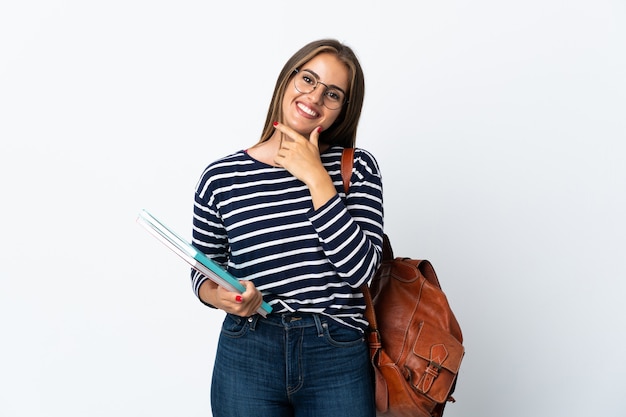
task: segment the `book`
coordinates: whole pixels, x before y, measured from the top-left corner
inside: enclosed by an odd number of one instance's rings
[[[142,208],[137,218],[137,222],[160,241],[183,259],[197,271],[198,271],[219,285],[231,291],[241,293],[245,292],[245,287],[238,280],[219,265],[195,247],[189,242],[171,230],[146,210]],[[257,312],[264,317],[272,311],[272,307],[267,303],[263,301]]]

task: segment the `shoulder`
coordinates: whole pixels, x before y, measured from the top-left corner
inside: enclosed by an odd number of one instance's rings
[[[371,171],[374,175],[380,175],[380,171],[378,163],[376,159],[373,154],[366,150],[361,148],[355,148],[355,164],[359,164],[364,167]]]
[[[208,164],[202,174],[203,176],[209,173],[219,172],[224,171],[231,171],[237,167],[245,164],[250,162],[250,160],[247,156],[246,152],[242,150],[238,151],[222,157]]]
[[[353,170],[359,172],[366,173],[369,175],[380,176],[380,171],[378,163],[374,155],[366,149],[355,147],[354,150],[354,157]],[[344,147],[334,146],[325,151],[322,155],[324,162],[328,164],[337,164],[338,167],[341,163],[342,154]]]
[[[245,169],[245,167],[251,165],[253,162],[247,155],[245,151],[241,150],[220,158],[208,164],[201,174],[196,187],[197,192],[203,194],[207,189],[210,184],[218,184],[221,180],[231,178],[235,172]]]

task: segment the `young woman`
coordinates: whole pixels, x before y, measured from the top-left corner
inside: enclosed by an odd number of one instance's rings
[[[375,158],[364,149],[356,149],[349,195],[344,194],[340,170],[341,152],[344,147],[353,147],[364,96],[364,77],[358,59],[349,47],[331,38],[308,43],[288,60],[278,78],[260,141],[248,149],[236,152],[211,163],[202,174],[196,188],[193,223],[193,244],[222,265],[247,288],[243,294],[229,292],[195,271],[191,273],[194,292],[203,303],[226,311],[217,349],[211,389],[213,417],[352,417],[375,417],[372,376],[367,344],[363,334],[368,325],[363,316],[365,305],[359,286],[371,278],[380,264],[383,227],[382,185],[380,172]],[[265,318],[255,313],[264,298],[274,310]]]

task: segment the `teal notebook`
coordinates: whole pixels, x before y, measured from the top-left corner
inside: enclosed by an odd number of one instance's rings
[[[195,269],[219,285],[231,291],[242,293],[245,291],[245,287],[234,277],[196,248],[171,230],[145,210],[141,210],[136,221],[159,240],[191,265]],[[264,301],[257,312],[264,317],[272,311],[272,307]]]

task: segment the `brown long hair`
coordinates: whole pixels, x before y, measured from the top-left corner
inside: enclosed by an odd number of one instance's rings
[[[334,55],[348,67],[350,82],[347,93],[347,102],[343,105],[340,113],[335,122],[327,129],[321,133],[319,141],[331,145],[339,145],[345,147],[355,147],[356,135],[364,98],[364,75],[358,59],[352,49],[346,45],[334,39],[323,39],[311,42],[300,49],[288,60],[278,76],[262,134],[259,142],[263,142],[269,139],[275,131],[272,123],[276,121],[282,122],[282,102],[285,92],[297,69],[320,53],[330,53]]]

